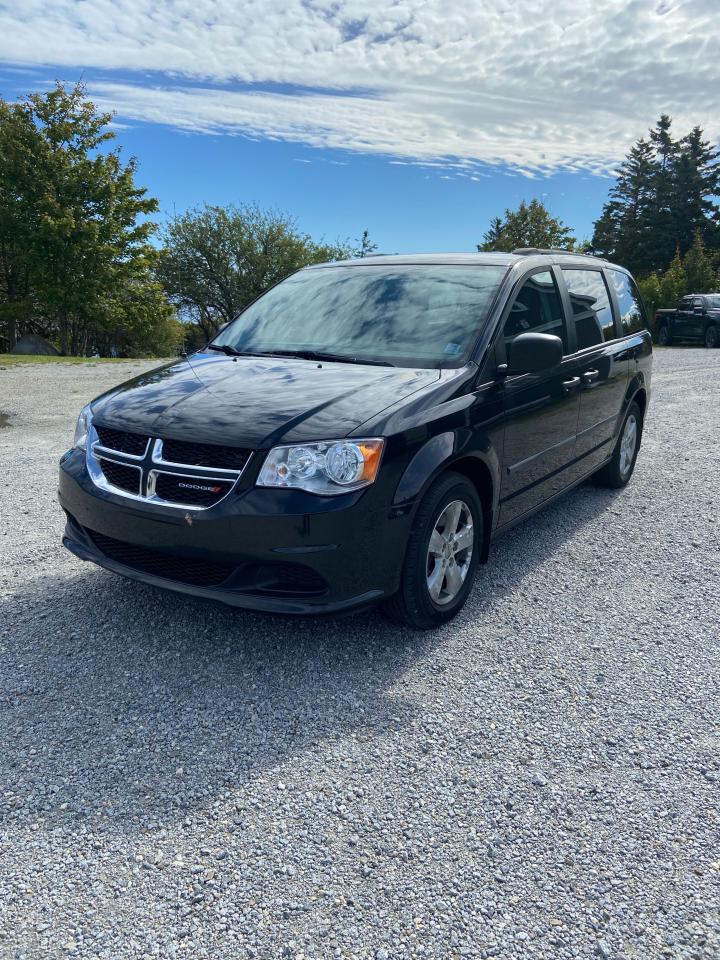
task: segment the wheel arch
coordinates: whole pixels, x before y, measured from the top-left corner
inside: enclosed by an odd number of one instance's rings
[[[405,509],[414,515],[428,488],[438,477],[447,472],[456,472],[466,477],[474,486],[478,493],[483,512],[483,541],[480,558],[484,564],[487,560],[496,516],[499,493],[499,464],[496,452],[490,445],[487,449],[469,449],[453,431],[433,436],[415,455],[398,483],[393,502],[394,509]]]
[[[633,394],[629,397],[628,405],[633,402],[637,403],[644,423],[646,412],[648,399],[647,394],[647,389],[643,386],[639,386]]]

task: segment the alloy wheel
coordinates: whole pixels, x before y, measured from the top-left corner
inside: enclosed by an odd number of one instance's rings
[[[637,445],[638,433],[638,422],[635,414],[630,414],[626,421],[624,426],[620,444],[620,458],[619,467],[622,478],[626,477],[631,470]]]
[[[474,529],[472,512],[465,501],[457,499],[452,501],[444,507],[437,518],[430,537],[427,553],[427,564],[426,571],[428,592],[433,601],[439,605],[445,605],[453,601],[461,591],[469,570],[474,546]]]

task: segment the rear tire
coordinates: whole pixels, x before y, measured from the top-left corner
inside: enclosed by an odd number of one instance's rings
[[[665,322],[660,324],[658,331],[658,340],[661,346],[670,346],[672,343],[672,338],[669,325]]]
[[[447,472],[437,479],[427,491],[418,509],[409,538],[398,592],[383,603],[383,611],[390,619],[423,630],[439,626],[449,621],[462,609],[472,588],[483,543],[483,515],[481,502],[475,486],[459,473]]]
[[[632,477],[641,442],[643,425],[642,414],[637,403],[633,402],[627,412],[610,461],[594,475],[594,480],[598,485],[616,489],[624,487]]]
[[[710,324],[705,331],[705,340],[704,340],[706,348],[712,349],[720,346],[720,333],[717,326],[714,324]]]

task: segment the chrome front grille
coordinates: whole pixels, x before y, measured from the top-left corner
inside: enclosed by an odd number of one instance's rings
[[[88,470],[96,486],[131,499],[186,509],[203,510],[216,505],[231,493],[250,459],[252,451],[228,446],[156,438],[93,424],[90,431],[87,454]]]
[[[100,445],[105,449],[117,452],[125,453],[134,457],[142,458],[146,454],[150,436],[117,430],[98,425],[96,429]]]
[[[105,479],[111,486],[132,494],[140,495],[141,473],[140,466],[121,463],[98,456],[98,463]]]
[[[164,462],[174,465],[178,464],[208,467],[213,469],[228,470],[242,470],[247,462],[251,451],[241,448],[168,439],[163,439],[160,445],[159,456]]]

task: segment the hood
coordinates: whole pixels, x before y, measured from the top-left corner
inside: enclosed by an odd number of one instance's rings
[[[91,406],[97,421],[111,427],[162,437],[257,448],[283,443],[343,437],[390,405],[439,380],[441,372],[436,369],[418,369],[310,361],[293,358],[247,357],[234,358],[200,353],[190,359],[171,363],[127,382],[98,398]]]

